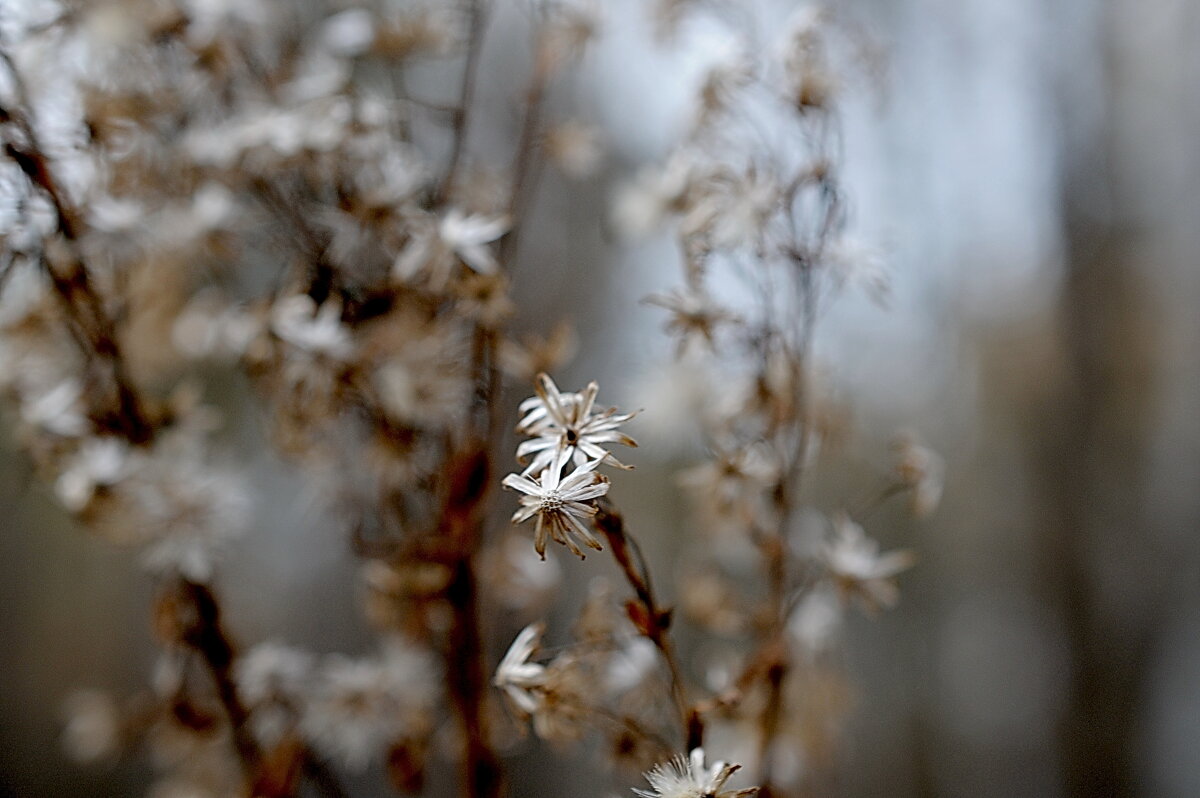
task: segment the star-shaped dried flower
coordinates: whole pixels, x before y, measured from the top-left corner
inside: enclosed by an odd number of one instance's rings
[[[430,214],[414,219],[414,229],[410,241],[398,255],[393,265],[393,277],[401,282],[410,282],[420,275],[426,275],[429,287],[438,292],[444,290],[461,261],[473,272],[483,275],[493,275],[499,273],[499,265],[491,245],[511,228],[511,218],[501,215],[469,214],[458,208],[452,208],[439,219]]]
[[[544,558],[547,539],[551,538],[564,545],[573,553],[583,559],[585,555],[575,542],[576,538],[591,549],[602,550],[602,546],[589,529],[588,524],[597,511],[593,500],[607,493],[609,486],[607,478],[594,472],[603,458],[585,462],[564,478],[562,474],[571,453],[565,450],[556,455],[552,463],[535,480],[524,475],[510,474],[503,479],[503,485],[526,494],[519,499],[521,506],[512,517],[512,523],[521,523],[536,515],[535,550]]]
[[[518,634],[498,666],[493,679],[493,685],[502,690],[518,714],[527,717],[534,714],[539,708],[539,696],[531,691],[542,686],[545,679],[546,668],[541,664],[530,662],[530,658],[538,647],[544,630],[544,624],[536,623],[526,627]]]
[[[903,550],[879,554],[879,542],[867,536],[862,527],[843,514],[835,518],[835,537],[824,550],[824,561],[843,595],[857,596],[869,610],[893,606],[898,599],[898,591],[892,578],[911,566],[915,558],[911,552]]]
[[[86,438],[60,475],[55,485],[55,491],[66,508],[73,512],[80,512],[89,504],[98,488],[114,485],[126,477],[134,469],[133,458],[125,440],[111,437]]]
[[[279,337],[299,350],[336,359],[345,359],[352,353],[353,345],[349,330],[341,321],[341,303],[331,299],[318,306],[308,294],[298,294],[277,300],[271,310],[271,330]]]
[[[678,338],[677,355],[682,356],[693,343],[699,343],[711,350],[714,345],[716,329],[723,324],[736,321],[736,316],[714,303],[701,284],[683,290],[677,289],[665,294],[653,295],[644,300],[645,304],[655,305],[669,311],[671,316],[666,325],[667,332]]]
[[[519,408],[525,415],[517,427],[518,431],[534,437],[519,445],[516,453],[519,463],[532,454],[533,458],[522,474],[538,473],[563,452],[577,465],[582,465],[589,459],[603,459],[607,456],[612,465],[627,468],[608,452],[602,444],[617,443],[632,447],[638,446],[634,440],[616,429],[623,423],[633,418],[636,413],[617,414],[615,407],[598,413],[593,412],[599,385],[593,381],[580,393],[562,393],[548,375],[540,373],[535,380],[536,396],[526,399]]]
[[[659,765],[644,775],[653,789],[649,791],[634,788],[634,792],[643,798],[736,798],[753,795],[758,791],[757,787],[735,790],[723,790],[724,785],[733,774],[740,769],[740,765],[717,762],[709,768],[705,768],[705,755],[702,748],[694,748],[687,759],[680,755],[668,763]]]
[[[440,239],[469,267],[479,274],[492,274],[498,270],[498,263],[488,244],[499,238],[507,232],[511,226],[511,220],[506,216],[487,216],[479,214],[467,214],[456,208],[451,210],[442,218],[439,228]]]

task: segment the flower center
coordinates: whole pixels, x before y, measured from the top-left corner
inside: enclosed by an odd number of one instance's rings
[[[541,499],[539,509],[546,511],[554,511],[562,508],[564,501],[560,492],[556,490],[552,490],[547,492]]]

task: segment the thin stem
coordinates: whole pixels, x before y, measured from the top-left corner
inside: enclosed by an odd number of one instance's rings
[[[788,671],[788,660],[782,639],[772,643],[768,653],[765,674],[767,689],[766,701],[760,721],[761,734],[760,747],[760,759],[762,770],[761,784],[758,795],[762,798],[770,798],[776,793],[772,785],[773,778],[772,774],[773,766],[770,745],[778,731],[784,708],[783,684]]]
[[[513,230],[500,243],[500,260],[507,264],[515,257],[518,250],[520,228],[514,221],[522,217],[534,193],[539,173],[537,155],[542,118],[551,72],[549,65],[539,58],[534,68],[526,94],[525,113],[518,139],[516,153],[512,170],[512,182],[507,214],[514,220]]]
[[[851,518],[860,523],[873,513],[894,496],[901,494],[910,489],[909,485],[899,482],[889,484],[881,490],[877,492],[849,513]]]
[[[623,517],[608,501],[601,499],[600,509],[595,518],[596,528],[606,536],[616,560],[637,597],[638,602],[629,604],[630,616],[641,633],[660,650],[669,672],[672,694],[688,749],[696,747],[703,741],[703,727],[700,717],[688,701],[685,684],[672,641],[668,633],[671,620],[671,610],[663,608],[655,597],[648,568],[637,541],[628,533]]]
[[[200,655],[215,686],[219,700],[229,722],[235,747],[247,784],[254,784],[260,772],[262,754],[247,725],[249,714],[239,695],[232,673],[235,656],[233,645],[222,627],[219,606],[215,596],[208,586],[181,577],[175,587],[175,594],[180,604],[178,615],[181,625],[179,632],[181,642]]]
[[[275,185],[265,179],[259,178],[254,180],[254,186],[264,205],[280,220],[292,226],[299,238],[301,250],[310,260],[309,288],[307,292],[316,304],[322,304],[334,290],[337,272],[336,267],[327,259],[327,244],[319,234],[315,231],[295,205],[286,198]]]
[[[0,49],[0,59],[8,70],[15,86],[19,106],[12,108],[0,107],[0,118],[14,124],[24,138],[23,142],[6,141],[4,147],[5,154],[15,162],[32,184],[47,196],[55,211],[57,228],[63,239],[62,268],[57,268],[45,254],[40,261],[50,280],[85,356],[97,358],[106,365],[113,383],[114,397],[108,413],[97,421],[103,428],[122,434],[135,444],[147,443],[153,436],[153,428],[146,418],[138,398],[126,374],[113,322],[107,313],[79,253],[79,240],[83,231],[78,215],[60,188],[42,148],[35,128],[25,112],[28,102],[23,80],[8,54]]]
[[[463,74],[457,106],[453,109],[452,130],[452,146],[446,174],[437,193],[438,202],[444,202],[453,190],[458,177],[467,137],[470,111],[474,95],[478,69],[478,63],[486,26],[487,14],[485,0],[472,0],[471,7],[469,36]]]
[[[10,250],[3,253],[3,263],[0,267],[0,291],[1,293],[14,271],[16,263],[16,254]]]
[[[788,576],[785,534],[802,488],[813,431],[811,404],[811,365],[819,303],[818,286],[814,273],[831,237],[842,220],[842,207],[829,159],[825,155],[833,121],[831,116],[823,115],[816,123],[820,143],[816,147],[821,168],[794,181],[787,191],[787,218],[792,238],[790,249],[794,268],[793,296],[799,311],[790,346],[794,349],[798,376],[796,421],[799,425],[796,448],[775,492],[775,501],[779,516],[776,534],[763,542],[768,582],[771,623],[763,647],[766,700],[760,719],[759,759],[762,764],[760,795],[768,798],[775,794],[771,743],[776,735],[784,710],[784,685],[791,665],[784,636],[786,616],[791,609],[787,598]],[[824,205],[820,222],[813,239],[802,242],[793,206],[799,187],[810,180],[818,185]]]
[[[616,713],[602,706],[587,706],[586,710],[599,717],[604,719],[655,746],[658,750],[658,759],[667,759],[675,749],[662,736],[648,729],[631,716]]]

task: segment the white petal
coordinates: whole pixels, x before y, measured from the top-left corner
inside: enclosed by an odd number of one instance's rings
[[[518,490],[524,493],[535,496],[541,496],[544,492],[542,488],[538,484],[523,476],[516,474],[508,474],[502,481],[503,486]]]

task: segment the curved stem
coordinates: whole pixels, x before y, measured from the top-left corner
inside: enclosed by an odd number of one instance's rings
[[[179,632],[181,642],[200,656],[212,680],[220,702],[229,722],[235,747],[247,784],[254,784],[259,775],[262,753],[247,725],[249,713],[241,699],[232,675],[235,656],[233,644],[222,627],[220,608],[215,596],[208,586],[181,577],[175,585],[175,598],[179,603],[176,615],[181,625]]]
[[[668,633],[672,612],[660,605],[654,594],[649,571],[639,545],[626,528],[623,517],[608,500],[600,499],[600,509],[595,518],[596,528],[605,535],[617,562],[637,597],[636,601],[626,605],[631,619],[640,632],[660,650],[669,672],[673,700],[680,718],[681,728],[688,750],[700,746],[703,736],[703,726],[700,716],[689,703],[685,684],[672,641]]]
[[[56,265],[44,252],[40,261],[66,314],[72,334],[87,357],[96,359],[107,367],[113,388],[112,401],[104,416],[94,421],[107,431],[121,434],[135,444],[148,443],[155,431],[146,418],[139,399],[127,376],[113,321],[108,314],[79,253],[79,240],[84,230],[78,214],[62,190],[52,170],[32,121],[27,114],[29,104],[22,77],[7,52],[0,50],[0,58],[9,73],[15,88],[17,107],[0,107],[0,119],[15,126],[23,140],[5,140],[4,152],[24,173],[32,186],[47,196],[55,212],[57,229],[62,238],[60,264]]]

